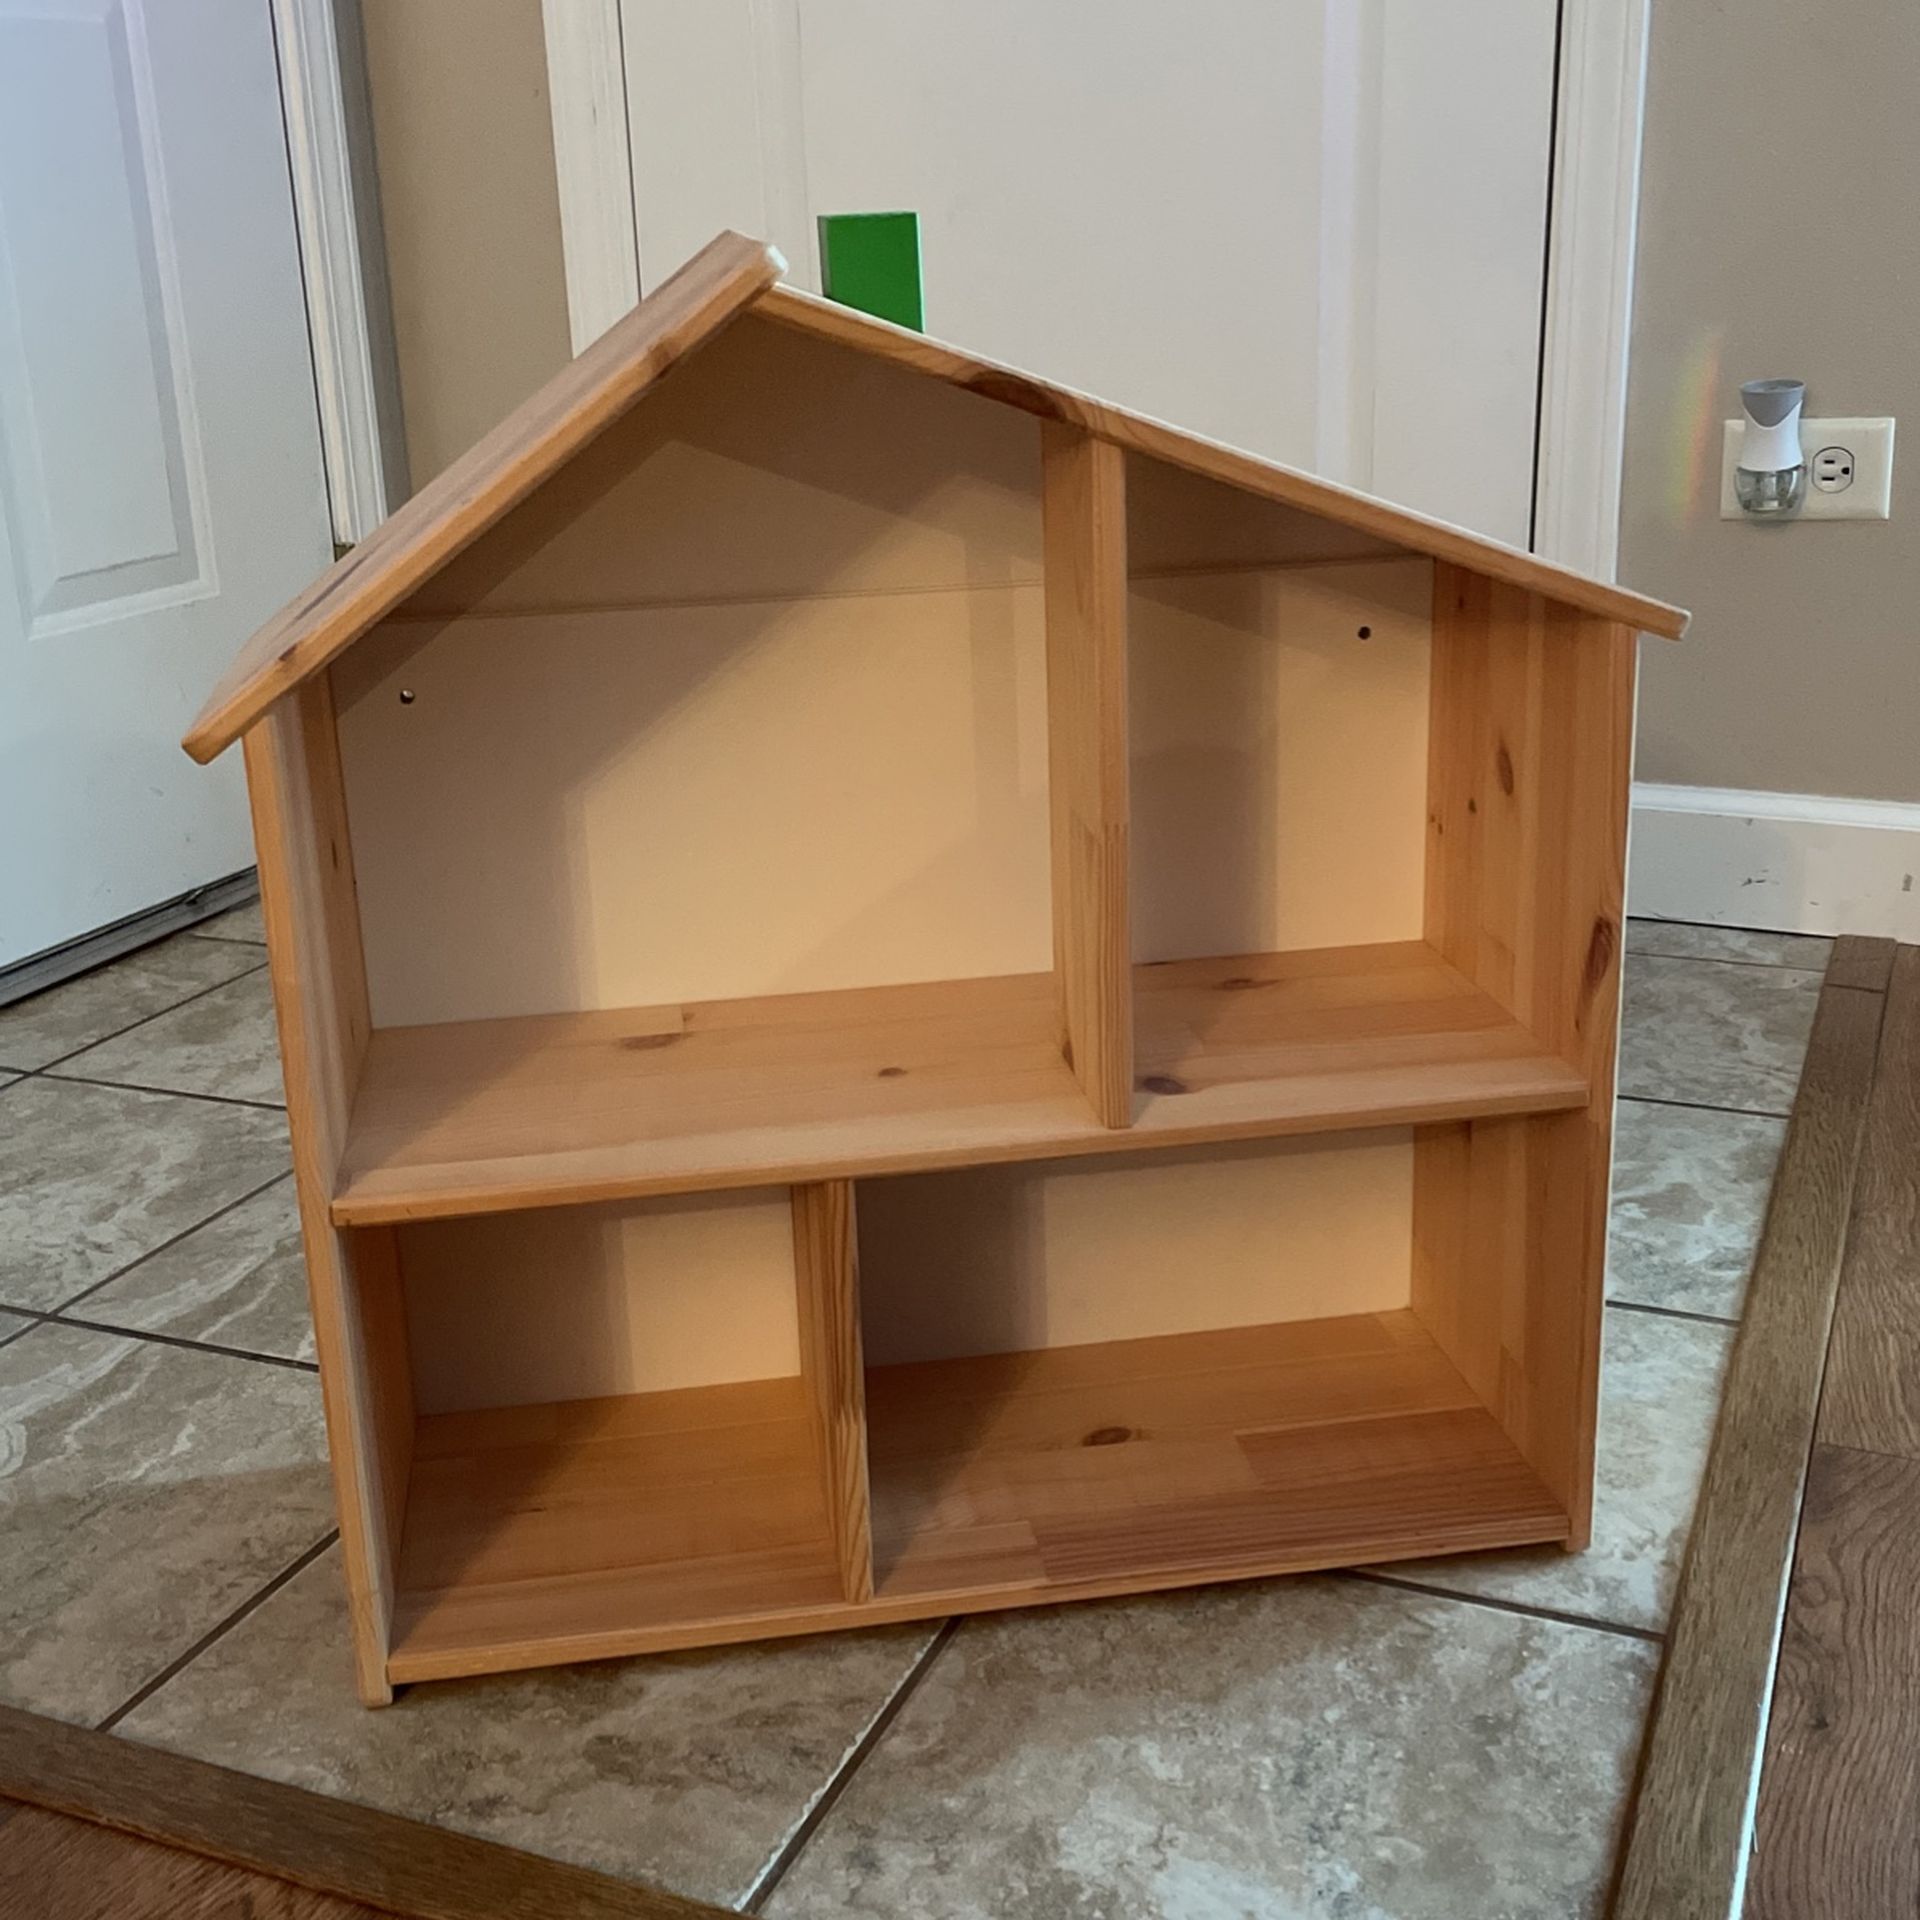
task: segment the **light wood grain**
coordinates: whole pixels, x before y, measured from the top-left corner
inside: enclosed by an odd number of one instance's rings
[[[351,860],[328,680],[323,676],[303,684],[248,731],[245,754],[301,1223],[348,1592],[357,1686],[369,1705],[391,1700],[385,1669],[395,1550],[406,1496],[407,1458],[413,1423],[397,1265],[388,1229],[352,1236],[334,1226],[328,1214],[370,1031]]]
[[[336,1221],[360,1225],[644,1194],[818,1179],[1581,1106],[1588,1084],[1421,942],[1149,965],[1136,974],[1140,1098],[1131,1130],[1099,1126],[1060,1054],[1050,974],[616,1012],[442,1025],[378,1032],[369,1051],[333,1209]]]
[[[769,319],[833,339],[1180,468],[1319,515],[1328,521],[1542,595],[1573,608],[1653,634],[1678,639],[1688,618],[1678,609],[1554,565],[1537,557],[1306,474],[1233,449],[788,287],[779,285],[761,297],[755,311]]]
[[[409,1581],[394,1657],[395,1678],[416,1679],[906,1619],[1565,1536],[1567,1519],[1411,1315],[1406,1311],[871,1370],[867,1384],[876,1517],[874,1598],[845,1603],[807,1445],[808,1397],[798,1381],[772,1382],[424,1422],[409,1535]],[[699,1462],[696,1474],[662,1472],[671,1457]]]
[[[855,1603],[870,1599],[873,1588],[865,1395],[854,1188],[849,1180],[803,1184],[792,1189],[795,1284],[798,1304],[801,1377],[807,1394],[832,1550],[839,1569],[842,1598]]]
[[[238,738],[286,693],[319,670],[529,494],[539,482],[629,409],[675,362],[720,331],[778,278],[785,265],[776,250],[736,234],[724,232],[471,449],[423,488],[252,638],[214,690],[182,742],[191,756],[205,763]]]
[[[1814,1425],[1881,1021],[1882,997],[1850,987],[1824,987],[1732,1358],[1676,1602],[1613,1912],[1614,1920],[1724,1920],[1735,1907],[1747,1863],[1748,1827],[1799,1508]]]
[[[1920,947],[1901,946],[1893,964],[1874,1088],[1867,1118],[1853,1225],[1835,1315],[1817,1433],[1823,1443],[1920,1458]]]
[[[1583,1112],[1427,1134],[1416,1148],[1414,1305],[1575,1520],[1574,1544],[1583,1544],[1590,1525],[1633,716],[1634,633],[1449,566],[1436,569],[1426,932],[1433,946],[1580,1073],[1594,1094]]]
[[[357,1902],[383,1913],[432,1920],[705,1920],[724,1911],[661,1891],[171,1753],[0,1707],[0,1795],[331,1896],[335,1906],[242,1905],[256,1888],[205,1912],[225,1917],[258,1914],[260,1920],[332,1920],[340,1902]],[[87,1920],[144,1920],[125,1883],[116,1885],[122,1903],[93,1910]],[[10,1920],[53,1920],[57,1906],[0,1904]],[[0,1863],[19,1823],[18,1815],[0,1827]],[[168,1920],[184,1920],[193,1907],[162,1909]]]
[[[973,1589],[1027,1591],[1096,1580],[1143,1585],[1170,1578],[1225,1578],[1240,1569],[1369,1558],[1377,1538],[1455,1539],[1507,1528],[1557,1538],[1566,1524],[1440,1351],[1404,1312],[879,1369],[871,1389],[877,1592],[885,1600],[924,1590],[954,1601]]]
[[[1132,954],[1129,909],[1129,761],[1127,665],[1127,556],[1124,455],[1115,447],[1049,421],[1043,424],[1043,492],[1054,949],[1065,1057],[1100,1122],[1110,1128],[1129,1125],[1133,1104]]]
[[[1914,1603],[1920,1584],[1920,1461],[1819,1444],[1813,1450],[1788,1600],[1757,1812],[1746,1920],[1877,1920],[1920,1913],[1920,1611]],[[1908,1132],[1907,1152],[1920,1154],[1920,1132]]]

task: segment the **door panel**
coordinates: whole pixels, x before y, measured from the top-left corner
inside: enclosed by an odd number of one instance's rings
[[[973,0],[714,0],[699,9],[625,0],[625,40],[643,284],[652,285],[722,224],[774,238],[804,281],[814,274],[813,214],[901,207],[921,215],[928,331],[1225,440],[1525,545],[1530,525],[1556,28],[1555,0],[1196,0],[1176,10],[1152,0]]]
[[[263,0],[0,0],[0,819],[0,966],[23,958],[246,866],[252,857],[238,766],[194,769],[176,744],[199,699],[244,637],[329,559],[330,538],[271,31]]]

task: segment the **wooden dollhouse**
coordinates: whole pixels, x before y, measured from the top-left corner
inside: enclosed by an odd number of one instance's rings
[[[1682,631],[1675,610],[785,288],[770,248],[724,234],[281,614],[239,657],[185,741],[200,760],[244,741],[362,1697],[437,1677],[1523,1542],[1584,1543],[1589,1524],[1636,635]]]

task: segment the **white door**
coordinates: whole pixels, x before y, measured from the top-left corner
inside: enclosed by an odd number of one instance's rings
[[[968,0],[622,0],[640,276],[651,287],[723,224],[772,238],[804,282],[817,285],[814,216],[908,208],[920,214],[928,332],[1237,444],[1526,546],[1532,509],[1555,62],[1556,0]]]
[[[187,720],[241,641],[331,558],[331,542],[268,0],[0,0],[0,966],[37,953],[248,866],[252,858],[239,756],[201,770],[177,746]]]

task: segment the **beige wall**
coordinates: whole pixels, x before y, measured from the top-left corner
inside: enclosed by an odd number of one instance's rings
[[[361,0],[408,453],[415,486],[440,470],[569,359],[570,347],[539,0]]]
[[[1920,540],[1915,533],[1920,437],[1920,140],[1914,131],[1920,16],[1915,0],[1655,0],[1620,564],[1623,580],[1694,608],[1695,628],[1679,647],[1645,645],[1639,777],[1701,785],[1920,801]],[[1767,375],[1805,378],[1810,414],[1891,414],[1903,420],[1891,522],[1759,527],[1718,520],[1719,422],[1738,413],[1738,383]]]

